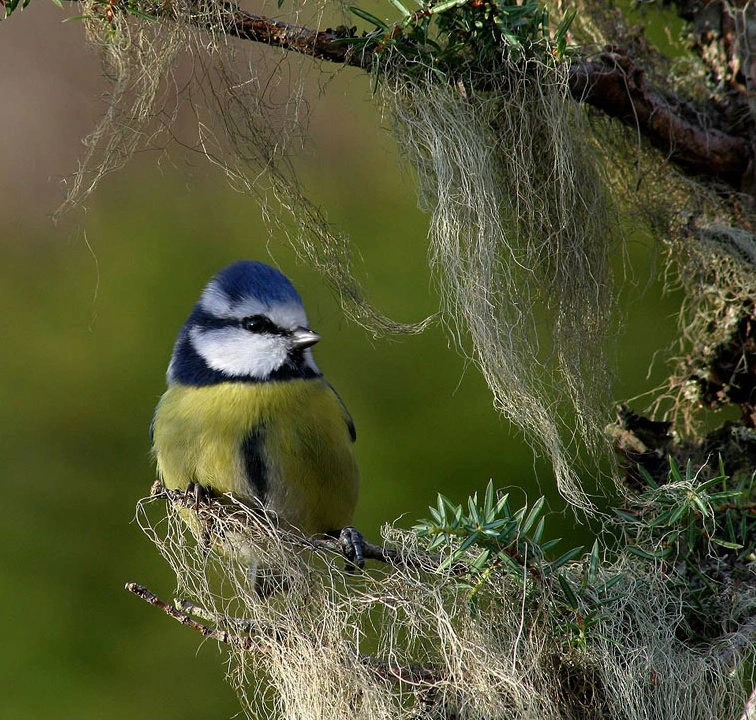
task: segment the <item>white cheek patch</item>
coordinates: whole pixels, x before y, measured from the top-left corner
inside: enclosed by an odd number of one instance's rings
[[[189,334],[192,345],[209,367],[232,377],[243,377],[248,376],[264,379],[284,364],[287,358],[287,345],[285,339],[280,336],[251,333],[241,328],[232,327],[204,330],[194,326]]]

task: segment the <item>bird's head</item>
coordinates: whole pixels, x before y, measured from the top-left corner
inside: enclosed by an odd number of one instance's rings
[[[260,381],[318,377],[320,373],[312,358],[310,347],[320,340],[320,336],[308,328],[307,319],[300,296],[289,280],[279,271],[263,263],[251,261],[239,261],[225,268],[212,278],[202,293],[191,314],[179,333],[167,373],[168,381],[192,385],[206,385],[228,381]]]

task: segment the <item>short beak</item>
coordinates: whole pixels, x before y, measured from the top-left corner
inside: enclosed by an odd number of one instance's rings
[[[291,343],[294,349],[304,349],[310,347],[320,341],[321,337],[319,334],[305,327],[299,327],[292,331],[291,338]]]

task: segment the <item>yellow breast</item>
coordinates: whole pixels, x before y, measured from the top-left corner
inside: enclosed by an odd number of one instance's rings
[[[254,433],[258,435],[267,481],[266,506],[288,522],[309,534],[338,530],[350,523],[357,499],[358,472],[344,408],[332,389],[321,379],[260,383],[225,383],[201,387],[173,384],[163,395],[156,410],[153,431],[153,447],[161,480],[168,489],[183,489],[192,481],[221,493],[230,492],[243,501],[253,499],[255,490],[247,478],[242,447],[245,439]]]

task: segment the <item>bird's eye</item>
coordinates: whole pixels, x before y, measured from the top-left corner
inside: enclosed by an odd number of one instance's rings
[[[255,315],[243,319],[241,324],[244,329],[254,333],[260,333],[269,332],[273,330],[275,326],[273,324],[269,319],[262,315]]]

